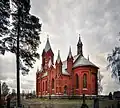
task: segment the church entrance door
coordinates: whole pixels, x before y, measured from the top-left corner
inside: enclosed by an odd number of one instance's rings
[[[67,86],[65,84],[64,89],[64,94],[67,94]]]

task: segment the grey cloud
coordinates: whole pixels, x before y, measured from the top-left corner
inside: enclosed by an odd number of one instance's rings
[[[68,49],[71,44],[73,55],[77,54],[76,53],[76,46],[78,38],[78,33],[82,34],[81,35],[81,38],[83,42],[83,50],[86,58],[89,53],[90,57],[90,60],[100,67],[101,71],[104,76],[105,83],[104,88],[104,92],[106,92],[109,90],[106,88],[110,87],[110,91],[112,87],[117,88],[117,85],[109,86],[107,85],[111,79],[110,76],[108,81],[106,81],[107,77],[107,72],[106,68],[107,64],[106,57],[108,53],[110,53],[115,46],[119,45],[118,38],[118,34],[120,26],[119,24],[120,22],[120,9],[119,4],[120,6],[120,1],[118,0],[68,0],[64,1],[60,0],[45,0],[41,1],[35,0],[31,0],[31,6],[32,4],[31,13],[40,17],[43,23],[42,29],[43,33],[42,35],[41,33],[41,40],[42,44],[40,45],[39,52],[41,54],[44,47],[46,41],[46,37],[44,33],[45,32],[49,34],[52,48],[55,54],[55,59],[56,61],[57,51],[59,48],[61,52],[60,56],[61,55],[62,60],[66,59],[68,54]],[[33,68],[28,76],[28,77],[21,78],[23,84],[22,87],[26,89],[28,84],[28,88],[35,88],[35,74],[37,66],[39,66],[40,68],[41,59],[36,62],[34,70]],[[6,59],[3,64],[7,64],[7,67],[2,65],[3,68],[2,73],[6,72],[11,78],[15,79],[15,63],[12,57],[12,61],[8,62],[8,57],[6,62]],[[7,79],[3,74],[1,75],[0,73],[0,78]],[[30,81],[26,80],[30,79]],[[112,83],[114,84],[114,80]]]
[[[16,82],[17,84],[16,77],[16,65],[15,64],[16,60],[14,55],[10,53],[6,53],[6,55],[4,56],[0,56],[0,80],[5,81],[8,85],[10,88],[16,88],[17,86]],[[35,80],[35,78],[34,76],[32,80],[29,78],[30,75],[33,76],[30,72],[29,75],[28,75],[25,77],[22,76],[22,74],[20,80],[21,84],[21,88],[25,89],[29,88],[27,89],[34,88],[35,90],[35,82],[33,80]],[[35,69],[34,71],[36,71]],[[28,78],[30,79],[27,79]]]
[[[7,80],[8,78],[15,79],[15,74],[16,76],[15,71],[16,73],[15,68],[16,70],[15,64],[15,60],[14,55],[8,53],[7,52],[5,56],[0,56],[0,70],[1,68],[0,72],[1,70],[0,75],[0,79],[3,80]]]
[[[24,89],[35,89],[35,83],[31,82],[33,83],[30,82],[32,81],[28,82],[21,83],[21,88]]]
[[[109,94],[109,92],[113,92],[119,90],[120,90],[119,85],[120,87],[119,83],[118,83],[113,79],[111,79],[111,75],[110,72],[106,71],[103,73],[104,77],[102,81],[103,89],[103,94]]]
[[[115,46],[119,44],[120,43],[116,40],[118,39],[117,33],[119,32],[120,25],[119,27],[120,19],[119,21],[120,13],[120,6],[119,8],[120,1],[118,0],[113,1],[111,0],[103,0],[105,1],[99,0],[89,0],[91,1],[85,0],[68,0],[64,2],[59,0],[55,0],[53,1],[49,1],[48,5],[47,3],[42,6],[47,9],[46,10],[43,16],[42,11],[41,11],[39,15],[43,20],[44,26],[44,31],[45,31],[52,35],[50,38],[52,42],[50,43],[54,46],[53,47],[54,50],[56,56],[57,54],[57,50],[60,49],[61,51],[61,58],[64,59],[67,57],[69,44],[70,46],[71,44],[72,48],[73,54],[76,54],[76,45],[78,37],[77,34],[78,32],[81,33],[82,40],[84,44],[83,48],[85,56],[90,55],[90,60],[100,66],[101,71],[104,75],[104,79],[106,79],[108,70],[107,72],[106,68],[107,64],[108,64],[106,58],[107,54],[110,53]],[[108,81],[105,82],[106,84],[104,92],[108,92],[108,87],[110,87],[110,91],[112,87],[117,88],[117,85],[113,85],[109,86],[107,84],[109,84],[109,80],[111,80],[110,76]],[[114,80],[112,83],[115,84]],[[47,21],[45,20],[47,16]],[[48,7],[49,4],[49,9]]]
[[[10,88],[14,88],[14,90],[17,86],[17,84],[16,79],[8,78],[10,79],[5,80],[5,81]]]
[[[25,90],[28,89],[35,89],[35,81],[32,81],[35,79],[29,80],[31,79],[26,79],[20,78],[20,88]],[[9,88],[13,88],[16,89],[17,87],[17,83],[16,79],[8,78],[8,79],[4,81],[8,84]]]
[[[47,21],[48,19],[48,18],[45,13],[47,11],[45,5],[47,6],[48,4],[48,0],[43,0],[38,3],[38,0],[33,0],[35,1],[31,0],[31,2],[32,6],[31,11],[37,15],[41,18],[42,17],[38,15],[41,14],[42,14],[43,17],[44,15],[44,20]],[[36,9],[37,7],[37,11]],[[41,13],[41,11],[42,11],[42,12]]]

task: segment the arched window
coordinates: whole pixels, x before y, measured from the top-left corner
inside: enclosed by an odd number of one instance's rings
[[[52,79],[52,89],[54,89],[54,79]]]
[[[39,82],[39,90],[41,93],[41,84]]]
[[[46,92],[47,90],[47,80],[46,82]]]
[[[83,88],[87,88],[87,75],[85,73],[83,76]]]
[[[44,81],[43,83],[43,92],[44,90]]]
[[[61,87],[59,87],[59,91],[61,94]]]
[[[80,88],[79,87],[79,78],[77,73],[76,75],[76,89]]]

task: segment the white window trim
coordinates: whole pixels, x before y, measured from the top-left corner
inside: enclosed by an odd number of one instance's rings
[[[89,90],[87,88],[83,88],[83,90]]]

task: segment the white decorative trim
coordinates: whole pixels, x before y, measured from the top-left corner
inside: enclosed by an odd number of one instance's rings
[[[78,90],[80,89],[76,89],[74,90]]]
[[[87,88],[83,88],[82,90],[89,90]]]
[[[96,97],[96,95],[91,95],[85,94],[85,96],[91,97],[92,96]],[[84,95],[73,95],[76,96],[81,96],[82,97]]]
[[[69,95],[59,94],[54,94],[50,95],[50,96],[56,96],[63,97],[61,96],[65,97],[68,97],[73,95]],[[96,97],[96,95],[89,95],[85,94],[85,96],[89,97],[93,96],[91,97]],[[45,94],[47,95],[43,94],[42,96],[45,97],[49,96],[49,94]],[[75,95],[73,96],[78,96],[82,97],[84,95]],[[38,95],[38,97],[42,97],[40,96],[42,95]]]
[[[50,95],[53,96],[57,96],[54,94]]]

